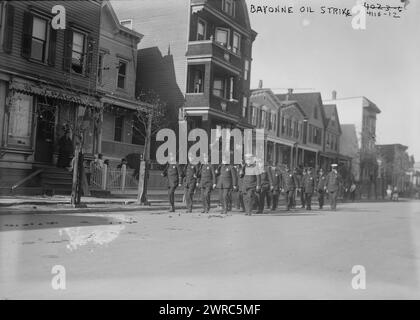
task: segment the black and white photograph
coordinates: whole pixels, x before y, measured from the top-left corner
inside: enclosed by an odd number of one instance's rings
[[[420,292],[420,4],[414,0],[130,0],[24,1],[0,1],[0,300],[161,300],[151,313],[165,318],[221,315],[237,317],[264,314],[264,301],[293,300],[419,300]]]

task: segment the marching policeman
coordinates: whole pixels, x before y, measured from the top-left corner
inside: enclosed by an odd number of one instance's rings
[[[315,179],[312,173],[312,168],[308,168],[308,169],[303,178],[303,190],[302,192],[304,193],[305,197],[306,210],[311,210],[312,197],[315,189]]]
[[[239,173],[241,172],[242,168],[244,165],[244,163],[233,166],[238,174],[238,187],[235,193],[234,194],[234,198],[233,196],[234,203],[237,209],[243,211],[241,212],[245,212],[244,199],[242,190],[243,182],[243,178]]]
[[[301,206],[302,209],[306,208],[305,207],[305,194],[304,190],[303,181],[306,175],[306,170],[305,168],[301,169],[296,168],[295,171],[295,173],[298,185],[297,184],[297,189],[300,194]]]
[[[229,200],[230,202],[229,196],[230,190],[237,190],[237,174],[233,166],[227,163],[224,159],[222,165],[220,165],[216,171],[216,174],[220,177],[217,183],[217,187],[219,190],[219,197],[222,203],[222,214],[227,214],[229,207]]]
[[[241,167],[240,175],[243,179],[242,190],[241,190],[244,196],[244,203],[246,215],[250,215],[251,217],[255,198],[256,200],[256,192],[259,192],[261,188],[261,183],[260,176],[258,171],[252,154],[245,154],[245,164]]]
[[[270,168],[271,172],[272,180],[272,187],[273,185],[272,192],[272,203],[271,210],[274,211],[277,209],[278,203],[279,198],[282,186],[282,174],[279,165],[277,166],[273,166]]]
[[[169,212],[175,212],[175,191],[178,186],[181,186],[182,176],[182,171],[179,165],[176,161],[175,157],[171,152],[169,156],[170,157],[169,161],[166,165],[162,173],[162,177],[167,177],[168,181],[168,195],[171,208]]]
[[[324,203],[325,194],[326,184],[326,177],[322,168],[321,168],[318,175],[317,182],[318,199],[319,205],[319,209],[323,209]]]
[[[262,171],[260,175],[261,185],[261,190],[259,196],[259,204],[257,214],[263,214],[265,204],[266,199],[267,201],[268,206],[270,206],[270,193],[273,189],[273,186],[271,172],[270,168],[266,165],[265,165],[261,167]]]
[[[194,192],[196,188],[198,176],[198,165],[196,165],[192,164],[193,160],[193,157],[190,153],[188,157],[189,161],[185,169],[184,175],[185,173],[184,186],[185,196],[187,209],[187,213],[192,213]]]
[[[295,174],[291,172],[290,168],[286,167],[286,171],[283,177],[283,188],[286,194],[286,207],[287,211],[291,211],[290,210],[293,206],[294,196],[296,188],[298,184]]]
[[[202,213],[209,213],[210,207],[211,192],[216,186],[216,175],[213,166],[209,164],[208,157],[205,153],[203,156],[203,162],[200,167],[198,184],[201,191],[201,195],[202,199],[203,209]]]
[[[338,164],[333,164],[331,166],[332,168],[331,172],[327,175],[326,182],[326,188],[329,195],[330,200],[331,208],[334,212],[336,210],[337,200],[340,182],[341,179],[337,171]]]

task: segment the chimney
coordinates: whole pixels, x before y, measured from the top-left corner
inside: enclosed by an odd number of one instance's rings
[[[332,100],[336,100],[337,98],[337,91],[333,90],[332,93]]]
[[[259,80],[259,84],[258,88],[261,89],[263,88],[263,80]]]
[[[290,96],[292,95],[294,90],[292,89],[294,88],[290,88],[289,87],[288,92],[286,96],[286,101],[289,101],[290,100]]]

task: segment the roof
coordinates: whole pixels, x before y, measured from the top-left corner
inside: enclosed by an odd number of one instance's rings
[[[298,102],[301,107],[306,115],[309,116],[314,114],[314,106],[322,106],[322,100],[321,93],[317,92],[310,92],[308,93],[304,93],[282,94],[277,94],[276,97],[282,101],[290,100]],[[325,124],[325,113],[322,107],[321,111],[324,124]]]
[[[376,145],[377,148],[382,149],[390,148],[394,148],[396,147],[401,149],[405,151],[406,150],[408,149],[408,146],[407,146],[397,143],[393,144],[386,144]]]
[[[112,17],[117,28],[121,31],[139,40],[138,41],[139,43],[144,36],[144,35],[137,32],[126,27],[122,25],[121,24],[117,16],[113,7],[109,0],[105,0],[102,4],[102,7],[108,9]]]
[[[336,117],[336,120],[338,124],[338,128],[341,134],[342,131],[337,108],[337,105],[333,104],[326,104],[328,105],[323,105],[326,120],[325,123],[326,128],[328,126],[329,122],[334,115],[335,113]]]

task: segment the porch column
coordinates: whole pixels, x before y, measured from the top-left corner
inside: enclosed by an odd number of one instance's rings
[[[290,160],[289,167],[291,169],[293,168],[294,154],[294,146],[291,146],[290,156]]]

